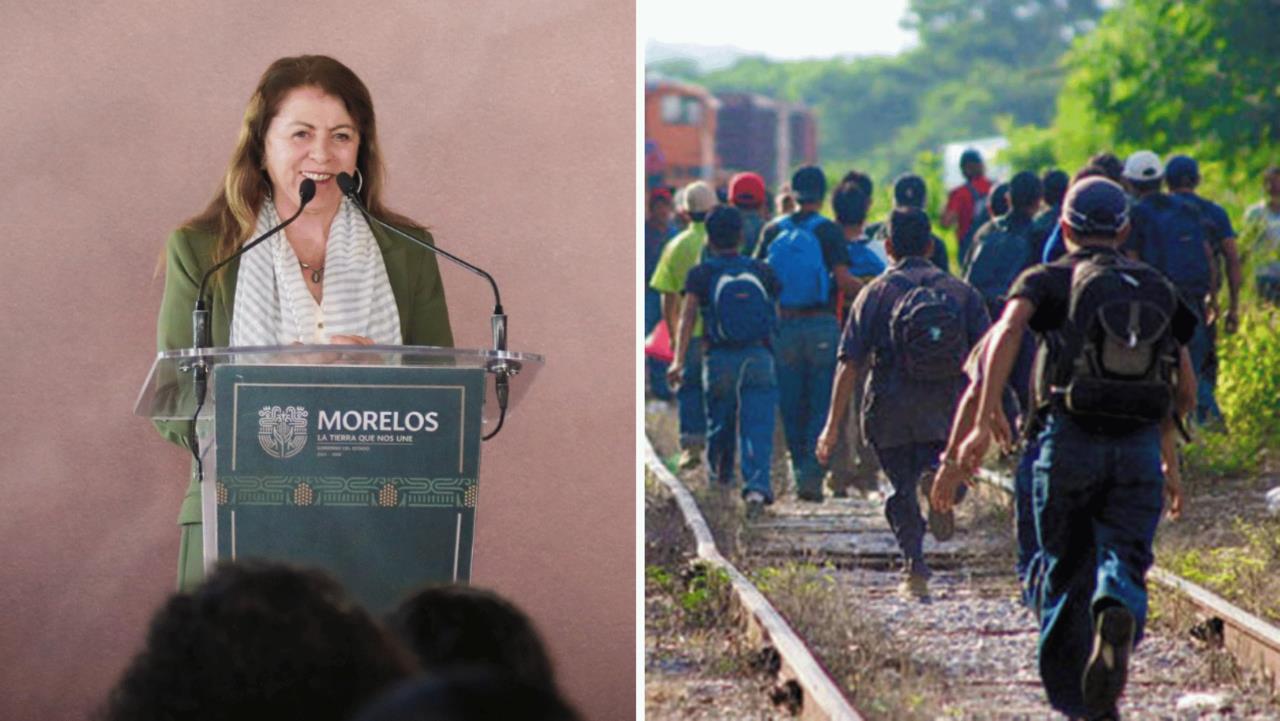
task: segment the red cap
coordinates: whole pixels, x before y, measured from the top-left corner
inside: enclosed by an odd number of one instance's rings
[[[752,172],[742,172],[734,175],[731,179],[729,185],[729,193],[730,199],[733,204],[749,208],[759,207],[765,200],[765,183],[761,176]]]

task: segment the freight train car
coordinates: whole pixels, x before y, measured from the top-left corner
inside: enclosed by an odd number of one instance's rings
[[[785,103],[760,95],[747,93],[723,92],[715,95],[721,104],[717,119],[716,148],[722,177],[742,170],[760,173],[768,186],[774,188],[787,181],[793,169],[801,165],[817,163],[817,125],[812,111],[800,104]]]
[[[646,171],[649,188],[659,185],[681,186],[699,178],[714,182],[717,166],[715,143],[719,101],[701,86],[664,79],[646,80],[645,115]]]

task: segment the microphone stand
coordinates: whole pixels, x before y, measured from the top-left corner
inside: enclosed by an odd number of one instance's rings
[[[473,273],[486,279],[491,286],[496,301],[491,319],[491,327],[495,352],[502,354],[507,353],[507,317],[503,309],[497,284],[491,275],[482,269],[444,250],[411,235],[371,215],[358,197],[355,181],[350,174],[343,172],[335,177],[342,192],[348,197],[367,220],[438,255],[443,256]],[[520,371],[520,363],[509,359],[497,358],[486,365],[487,372],[494,374],[495,392],[500,412],[498,422],[493,431],[481,437],[484,442],[492,439],[502,429],[509,398],[509,379]]]
[[[198,351],[212,346],[210,323],[210,312],[205,301],[205,290],[207,283],[214,273],[284,228],[299,217],[308,203],[314,198],[316,190],[314,181],[308,178],[300,182],[299,191],[300,204],[297,211],[291,216],[255,239],[245,244],[229,257],[211,267],[202,276],[192,314],[193,349]],[[196,408],[193,414],[188,439],[196,465],[197,479],[203,481],[203,468],[196,425],[206,399],[209,365],[205,358],[197,356],[192,364],[194,390],[196,399]]]

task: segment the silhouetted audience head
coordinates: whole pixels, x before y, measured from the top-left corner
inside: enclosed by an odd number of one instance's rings
[[[551,663],[541,641],[530,620],[515,606],[491,591],[463,585],[443,585],[424,588],[405,600],[388,619],[391,630],[415,655],[424,670],[431,672],[457,666],[484,665],[495,667],[523,682],[550,687],[554,685]]]
[[[261,561],[221,564],[195,592],[174,594],[153,617],[144,647],[123,674],[98,716],[107,721],[169,721],[306,719],[310,721],[343,721],[377,694],[410,674],[413,663],[365,611],[349,598],[338,583],[325,573]]]
[[[579,716],[551,687],[526,682],[492,668],[473,667],[453,670],[407,682],[387,692],[354,717],[353,721],[487,721],[499,719],[503,721],[578,721]]]

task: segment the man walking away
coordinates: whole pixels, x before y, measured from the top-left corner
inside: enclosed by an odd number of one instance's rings
[[[1263,186],[1267,197],[1245,210],[1244,223],[1249,237],[1255,238],[1250,249],[1259,261],[1256,266],[1255,279],[1259,294],[1262,298],[1280,304],[1280,166],[1271,166],[1263,173]]]
[[[675,234],[672,222],[673,207],[670,191],[661,187],[651,190],[647,206],[648,212],[645,222],[644,249],[645,274],[644,307],[644,333],[647,337],[662,319],[661,294],[649,286],[652,277],[667,241]],[[649,392],[656,398],[666,401],[671,400],[671,392],[666,381],[667,364],[654,358],[645,357]],[[668,327],[668,333],[674,332]]]
[[[678,329],[679,297],[689,270],[699,262],[706,243],[705,219],[716,204],[715,192],[706,182],[696,181],[685,186],[682,197],[684,214],[689,218],[689,226],[667,243],[650,282],[650,287],[662,294],[662,313],[672,334]],[[681,470],[691,470],[697,467],[705,441],[707,419],[702,382],[702,348],[699,342],[688,347],[682,368],[684,372],[676,396],[679,418],[679,440],[681,452],[677,467]],[[693,338],[701,338],[703,331],[701,321],[696,320],[691,332]]]
[[[710,483],[730,487],[733,483],[735,444],[740,450],[744,481],[743,492],[748,517],[753,517],[774,500],[770,479],[773,421],[777,405],[777,387],[774,369],[774,359],[768,345],[776,324],[775,304],[780,286],[770,267],[759,261],[739,255],[738,247],[742,241],[742,215],[736,208],[719,206],[707,218],[709,257],[689,271],[685,285],[683,309],[669,379],[677,384],[681,381],[683,357],[691,342],[695,316],[701,308],[705,350],[703,373],[708,412],[707,459]]]
[[[927,188],[923,178],[913,173],[906,173],[896,179],[893,188],[895,208],[916,208],[924,211],[926,202]],[[936,234],[930,233],[934,248],[930,259],[939,269],[950,273],[950,261],[945,244]],[[882,246],[887,235],[887,224],[878,221],[866,227],[866,234]]]
[[[1220,288],[1221,268],[1225,268],[1228,285],[1229,306],[1222,323],[1223,330],[1229,335],[1234,333],[1238,326],[1239,293],[1242,281],[1242,272],[1235,231],[1226,212],[1220,205],[1198,195],[1195,191],[1201,180],[1197,162],[1189,156],[1176,155],[1168,160],[1165,171],[1165,180],[1170,193],[1173,197],[1186,203],[1198,214],[1212,251],[1211,285],[1205,320],[1209,347],[1204,366],[1196,368],[1198,381],[1197,422],[1222,422],[1222,416],[1216,400],[1217,360],[1216,345],[1219,313],[1218,292]]]
[[[799,205],[797,211],[765,225],[756,258],[765,259],[780,280],[780,322],[775,345],[781,413],[799,499],[821,503],[823,471],[813,449],[829,403],[840,331],[836,317],[837,289],[851,298],[858,290],[858,282],[849,274],[849,261],[844,236],[839,227],[818,213],[826,191],[826,180],[821,168],[806,165],[793,174],[790,187]]]
[[[741,211],[743,241],[740,254],[751,258],[760,239],[760,234],[766,220],[764,214],[766,198],[766,190],[763,178],[756,173],[750,172],[736,173],[730,180],[728,188],[729,199],[733,206]]]
[[[998,183],[976,213],[966,236],[961,239],[961,245],[965,248],[960,254],[960,270],[962,277],[972,262],[974,251],[973,238],[979,232],[993,219],[1001,217],[1009,212],[1009,183]]]
[[[863,430],[893,488],[884,511],[906,561],[902,592],[918,598],[926,597],[930,572],[923,555],[925,525],[917,497],[918,480],[938,463],[959,394],[965,385],[962,365],[971,348],[990,324],[981,296],[968,285],[936,268],[927,259],[931,251],[929,218],[919,209],[899,208],[890,215],[888,248],[893,264],[885,274],[871,282],[856,300],[841,341],[840,360],[826,420],[818,445],[819,459],[826,460],[832,452],[860,370],[867,369],[868,376],[862,411]]]
[[[956,227],[956,238],[959,245],[958,258],[966,258],[974,217],[985,203],[985,199],[991,191],[991,183],[985,176],[985,167],[980,153],[975,149],[970,148],[963,152],[960,159],[960,169],[966,181],[949,192],[946,206],[940,220],[940,225],[944,228]]]
[[[863,286],[886,270],[888,263],[883,240],[872,241],[863,227],[869,205],[869,199],[858,184],[846,181],[832,195],[832,206],[847,242],[851,275]],[[845,415],[836,446],[829,460],[828,482],[836,498],[848,497],[848,488],[852,486],[864,492],[875,491],[877,486],[876,475],[878,467],[871,449],[862,435],[860,415],[857,411],[861,404],[861,379],[855,385],[851,406],[854,410]],[[848,319],[854,296],[844,296],[841,318]]]
[[[1160,192],[1164,169],[1158,156],[1150,151],[1137,151],[1126,160],[1125,175],[1138,197],[1133,213],[1134,233],[1126,247],[1142,260],[1164,273],[1197,318],[1196,331],[1188,346],[1193,369],[1198,373],[1209,361],[1212,346],[1207,322],[1214,264],[1213,253],[1202,214],[1197,206]],[[1202,384],[1197,395],[1196,420],[1202,423],[1214,416],[1216,408],[1211,389]]]
[[[1035,216],[1030,237],[1033,244],[1034,262],[1041,262],[1048,239],[1058,225],[1060,219],[1062,202],[1069,185],[1070,178],[1064,171],[1057,169],[1044,172],[1042,179],[1044,209]]]
[[[1036,606],[1040,617],[1039,667],[1052,707],[1074,717],[1115,719],[1118,698],[1124,688],[1130,654],[1143,632],[1147,607],[1145,575],[1153,561],[1152,544],[1166,490],[1161,467],[1161,426],[1173,422],[1176,382],[1178,403],[1187,407],[1194,393],[1194,379],[1185,345],[1195,331],[1196,319],[1168,281],[1155,269],[1122,256],[1119,249],[1129,231],[1129,204],[1122,187],[1105,178],[1089,178],[1072,186],[1065,201],[1063,225],[1070,253],[1055,263],[1034,266],[1019,277],[983,355],[983,384],[974,428],[961,445],[958,460],[966,472],[975,473],[992,440],[992,419],[1027,327],[1038,335],[1046,361],[1037,382],[1037,404],[1044,419],[1034,480],[1035,513],[1043,569]]]

